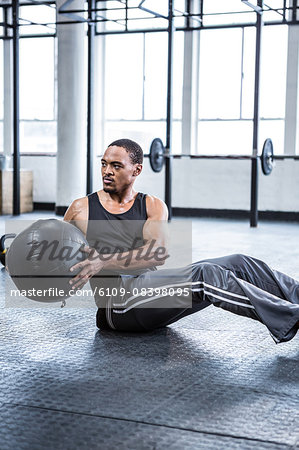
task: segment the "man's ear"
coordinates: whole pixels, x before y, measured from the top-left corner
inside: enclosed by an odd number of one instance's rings
[[[133,172],[133,176],[135,176],[135,177],[139,175],[140,175],[141,171],[142,173],[142,168],[143,168],[142,164],[136,164]]]

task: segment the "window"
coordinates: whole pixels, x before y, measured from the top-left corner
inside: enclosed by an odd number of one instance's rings
[[[239,120],[235,121],[199,121],[198,138],[198,152],[201,154],[252,154],[252,135],[253,125],[252,121],[246,121]]]
[[[243,29],[204,30],[201,32],[200,53],[199,88],[199,112],[198,153],[231,154],[252,154],[252,143],[255,72],[255,57],[256,35],[255,27],[247,27]],[[268,137],[272,138],[277,153],[283,153],[286,86],[287,46],[287,25],[278,25],[274,27],[264,26],[262,32],[261,66],[260,85],[260,108],[259,153],[261,153],[264,140]]]
[[[256,31],[255,27],[244,28],[243,58],[243,62],[242,95],[242,103],[241,116],[242,118],[251,119],[253,118],[254,110],[254,95],[255,73],[255,47]]]
[[[19,17],[20,19],[20,35],[37,34],[54,34],[56,28],[55,24],[56,18],[56,9],[54,4],[50,5],[44,5],[24,6],[20,7]]]
[[[167,33],[156,32],[130,35],[109,35],[105,37],[106,42],[105,57],[105,126],[104,141],[109,142],[123,136],[127,136],[140,143],[147,153],[151,142],[156,137],[160,137],[165,143],[166,129],[167,95],[167,75],[168,41]],[[174,119],[173,130],[173,142],[172,151],[176,153],[181,152],[181,127],[182,105],[183,67],[183,32],[175,32],[174,36],[173,67],[173,115]]]
[[[0,69],[1,67],[0,74],[0,152],[3,152],[4,149],[3,144],[3,123],[4,97],[3,99],[4,88],[3,81],[4,83],[3,76],[3,42],[4,41],[0,40]]]
[[[270,118],[284,118],[285,114],[286,84],[287,54],[287,41],[288,35],[287,26],[283,25],[273,27],[267,26],[263,28],[262,41],[262,51],[261,55],[262,59],[261,66],[260,107],[261,117]]]
[[[264,141],[268,138],[271,138],[272,140],[275,154],[280,154],[284,153],[284,119],[279,120],[261,120],[259,130],[259,153],[261,153]]]
[[[142,114],[143,78],[143,61],[144,57],[143,52],[143,35],[123,35],[122,36],[114,35],[106,37],[105,84],[105,113],[106,119],[113,119],[142,120]]]
[[[167,33],[150,33],[145,36],[145,70],[144,103],[145,119],[166,119],[167,99],[167,61],[168,57],[167,38],[168,38]]]
[[[199,118],[239,118],[240,114],[241,65],[242,53],[242,29],[225,29],[223,30],[205,30],[201,32],[200,41],[199,89]]]
[[[0,69],[1,67],[0,74],[0,118],[1,122],[3,119],[3,115],[4,99],[3,95],[4,93],[4,87],[3,82],[4,84],[3,71],[4,64],[3,66],[3,50],[4,52],[3,40],[0,40]]]
[[[269,22],[277,22],[282,21],[283,17],[283,14],[284,0],[267,0],[266,4],[264,5],[263,20]]]
[[[20,39],[20,118],[30,120],[54,120],[54,38],[32,38],[30,39]]]
[[[203,0],[203,9],[204,17],[203,24],[207,26],[212,25],[217,25],[249,23],[256,21],[256,13],[250,8],[241,2],[241,0]],[[255,3],[252,0],[251,3]]]
[[[145,35],[145,83],[144,87],[145,103],[145,119],[166,119],[167,103],[167,72],[168,50],[168,38],[167,33],[150,33]],[[173,42],[173,94],[172,98],[173,108],[173,119],[182,119],[182,100],[183,78],[183,55],[184,37],[183,32],[175,32]]]
[[[20,148],[21,152],[55,152],[57,148],[56,141],[55,94],[55,40],[51,37],[47,38],[29,38],[20,40]]]
[[[166,134],[166,121],[126,121],[118,122],[110,121],[105,123],[105,135],[104,146],[109,145],[109,143],[117,139],[124,137],[129,138],[136,141],[140,144],[143,149],[144,153],[148,153],[150,148],[150,144],[154,138],[159,137],[164,141],[164,137]],[[104,149],[99,149],[99,154],[102,154]]]
[[[51,153],[57,151],[57,125],[56,121],[20,121],[20,151],[23,152],[34,153],[32,152]]]

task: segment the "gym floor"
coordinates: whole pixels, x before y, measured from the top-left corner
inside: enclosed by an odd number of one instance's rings
[[[0,346],[1,350],[0,435],[1,450],[16,449],[139,449],[253,449],[299,449],[299,334],[290,342],[276,345],[265,327],[258,322],[226,312],[212,306],[167,328],[146,334],[137,334],[97,331],[95,324],[96,307],[35,308],[13,308],[5,306],[5,280],[7,273],[1,269],[1,315]],[[193,219],[193,260],[233,253],[245,253],[265,260],[271,266],[299,279],[299,226],[293,223],[260,222],[258,229],[250,229],[247,221]],[[52,216],[46,213],[25,215],[19,218],[34,219]],[[4,216],[0,221],[0,233],[4,232]]]

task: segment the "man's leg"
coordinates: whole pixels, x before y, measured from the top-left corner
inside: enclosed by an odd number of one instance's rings
[[[258,320],[267,326],[275,342],[282,342],[290,340],[295,336],[299,319],[299,283],[286,275],[271,269],[262,261],[243,255],[232,255],[224,257],[206,260],[195,263],[185,268],[170,270],[160,270],[155,273],[148,273],[125,282],[126,288],[136,295],[125,295],[121,301],[112,300],[109,311],[112,327],[114,323],[116,329],[148,330],[167,325],[187,315],[198,311],[211,304],[237,314]],[[162,276],[173,278],[173,283],[167,282],[168,288],[179,284],[188,286],[192,291],[192,305],[189,298],[182,295],[165,296],[141,295],[142,287],[146,290],[153,287],[166,286]],[[193,274],[190,279],[190,266]]]
[[[192,286],[193,292],[198,294],[200,299],[209,299],[214,305],[240,315],[253,318],[265,324],[269,330],[275,342],[283,342],[292,339],[297,333],[299,317],[299,282],[284,274],[272,269],[264,262],[248,256],[236,254],[199,262],[194,264],[194,271],[193,280],[197,279],[197,286]]]
[[[232,271],[238,277],[279,297],[284,298],[292,303],[296,303],[299,304],[299,281],[296,280],[283,273],[272,269],[264,262],[256,258],[241,254],[235,254],[211,259],[200,262],[210,262]]]

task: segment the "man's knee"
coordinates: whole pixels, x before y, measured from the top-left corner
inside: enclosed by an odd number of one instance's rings
[[[219,278],[220,274],[222,279],[223,278],[224,270],[223,272],[223,267],[216,262],[212,261],[206,261],[197,263],[194,267],[193,270],[193,281],[196,281],[211,282],[218,278]]]
[[[237,267],[241,267],[242,265],[247,264],[249,259],[251,258],[246,255],[242,254],[233,254],[228,257],[228,259],[229,263],[233,266]]]
[[[251,258],[249,256],[242,254],[231,254],[231,255],[215,258],[210,259],[197,263],[199,268],[201,269],[207,265],[210,265],[219,266],[225,269],[229,269],[233,267],[236,268],[240,268],[248,265],[249,261]]]

